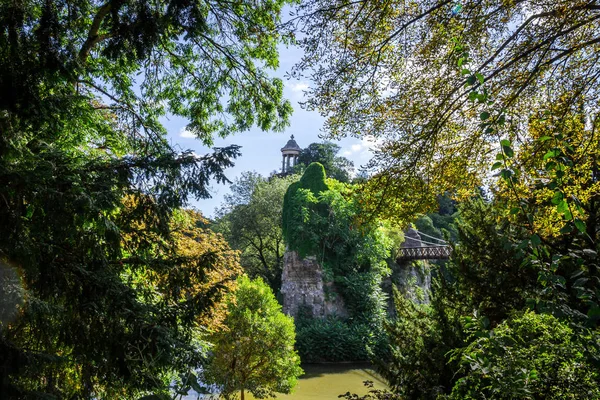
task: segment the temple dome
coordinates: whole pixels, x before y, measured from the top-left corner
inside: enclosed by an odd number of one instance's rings
[[[296,142],[293,135],[292,134],[290,139],[282,149],[281,147],[281,151],[294,150],[298,151],[298,152],[302,150]]]

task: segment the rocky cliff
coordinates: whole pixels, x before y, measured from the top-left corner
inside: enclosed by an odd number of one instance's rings
[[[300,308],[312,311],[313,317],[322,318],[332,315],[342,317],[346,317],[347,313],[340,295],[335,290],[332,283],[327,283],[323,281],[323,273],[322,268],[317,261],[315,257],[308,257],[301,259],[295,251],[287,251],[284,256],[284,261],[281,292],[283,299],[283,311],[288,315],[296,316]]]

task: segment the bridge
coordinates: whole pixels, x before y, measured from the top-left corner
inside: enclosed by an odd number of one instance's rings
[[[409,229],[405,235],[405,241],[401,248],[397,257],[397,262],[404,262],[414,260],[428,260],[447,259],[450,257],[452,250],[448,243],[443,240],[426,234],[414,229]],[[426,241],[421,239],[421,235],[437,241],[437,243]]]

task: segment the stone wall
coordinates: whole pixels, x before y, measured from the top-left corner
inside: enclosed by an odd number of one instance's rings
[[[315,258],[311,256],[301,259],[295,251],[287,251],[284,255],[281,292],[283,299],[283,310],[286,315],[296,316],[300,307],[305,306],[307,310],[312,310],[313,317],[322,318],[332,315],[343,317],[347,316],[347,312],[344,307],[341,297],[336,291],[332,283],[324,283],[322,268]]]

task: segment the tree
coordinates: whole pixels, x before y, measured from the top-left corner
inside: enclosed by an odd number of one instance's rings
[[[422,399],[432,399],[450,391],[458,370],[456,363],[449,363],[445,354],[461,343],[454,334],[447,335],[447,331],[444,322],[437,313],[436,307],[428,304],[417,304],[393,287],[394,304],[397,314],[395,318],[385,322],[386,331],[390,339],[389,351],[382,357],[374,362],[378,371],[399,398]]]
[[[219,385],[222,393],[228,396],[238,391],[242,392],[240,399],[244,400],[245,391],[250,391],[256,398],[274,397],[275,392],[290,393],[296,383],[297,378],[303,372],[300,366],[300,359],[294,349],[295,336],[293,319],[283,314],[281,308],[270,289],[261,279],[253,280],[243,276],[238,279],[236,290],[227,297],[227,315],[224,321],[224,329],[214,332],[209,339],[214,344],[211,360],[206,374],[209,380]]]
[[[188,129],[209,146],[214,136],[243,131],[255,124],[264,129],[284,128],[292,108],[282,97],[282,81],[268,78],[265,70],[277,66],[277,44],[285,39],[275,31],[285,1],[229,2],[109,0],[102,2],[84,0],[68,1],[40,1],[0,2],[0,179],[0,255],[18,270],[26,301],[16,320],[0,333],[0,397],[8,399],[41,396],[61,398],[130,398],[153,392],[167,392],[172,372],[185,371],[201,363],[202,351],[193,341],[198,318],[217,298],[223,284],[208,278],[229,251],[226,244],[208,241],[193,257],[180,255],[177,241],[184,240],[173,226],[190,196],[206,198],[209,180],[226,181],[224,170],[239,153],[239,147],[231,146],[202,157],[170,146],[160,119],[171,113],[191,120]],[[196,279],[206,285],[196,295],[183,289],[182,284]],[[210,235],[198,235],[198,239],[207,241]]]
[[[493,147],[501,139],[521,140],[530,136],[524,119],[533,105],[550,105],[562,98],[573,101],[581,97],[587,114],[593,120],[598,111],[598,45],[600,41],[598,1],[580,0],[537,1],[523,0],[499,3],[495,1],[459,2],[444,0],[411,1],[390,3],[385,1],[360,1],[356,2],[312,0],[304,2],[294,21],[306,35],[301,41],[306,54],[295,70],[297,76],[309,74],[314,83],[309,92],[308,109],[317,109],[327,118],[325,129],[331,139],[347,135],[359,137],[374,136],[382,141],[371,164],[375,174],[366,186],[370,208],[405,220],[434,206],[434,196],[447,190],[472,189],[484,179],[494,156]]]
[[[322,143],[312,143],[307,147],[301,150],[297,162],[296,170],[301,172],[314,162],[320,163],[324,168],[328,177],[346,183],[350,181],[352,171],[354,166],[352,162],[346,158],[337,155],[341,149],[340,146],[331,142],[324,142]]]
[[[283,201],[285,193],[290,184],[297,180],[297,176],[290,176],[281,178],[275,177],[266,179],[255,173],[249,172],[243,174],[230,188],[232,194],[225,197],[225,202],[217,212],[218,216],[213,227],[217,231],[222,233],[232,247],[241,251],[241,264],[248,275],[253,278],[262,277],[269,285],[274,292],[278,293],[281,286],[281,278],[285,248],[281,226]]]
[[[466,348],[455,351],[454,357],[459,358],[467,375],[458,381],[449,397],[451,399],[485,399],[489,398],[502,399],[529,398],[560,399],[568,398],[575,399],[597,398],[600,394],[599,379],[597,369],[590,357],[598,357],[597,349],[587,347],[587,343],[591,338],[575,334],[567,324],[550,315],[539,315],[530,311],[513,315],[494,330],[492,334],[479,335]],[[588,356],[591,351],[593,356]]]

